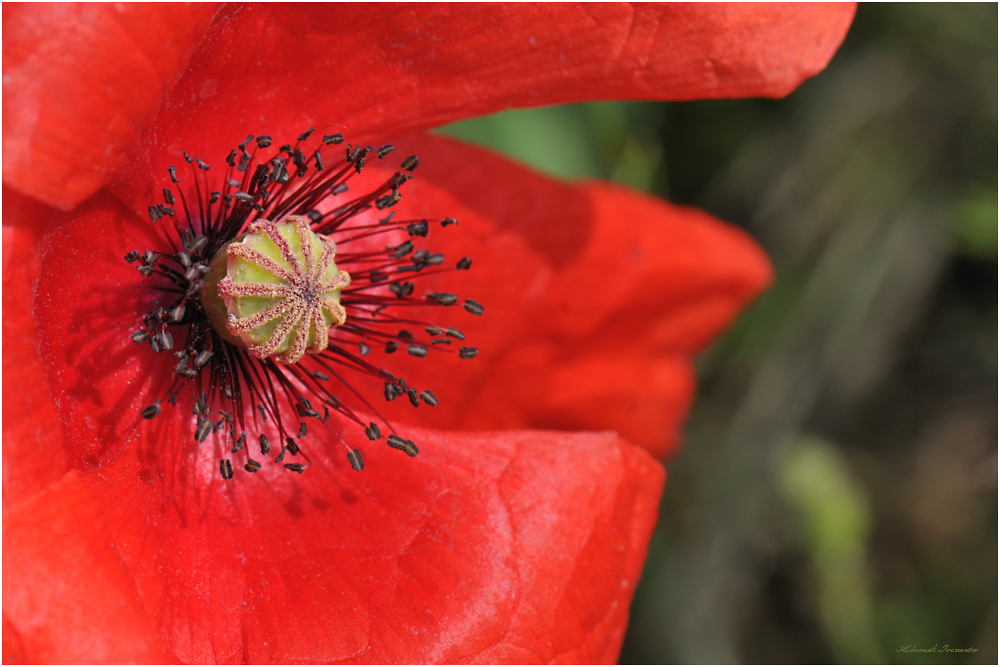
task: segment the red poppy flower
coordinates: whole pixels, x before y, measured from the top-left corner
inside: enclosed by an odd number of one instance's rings
[[[655,516],[664,471],[647,453],[612,434],[500,430],[519,428],[610,429],[661,454],[672,448],[693,388],[690,359],[770,279],[766,261],[748,238],[706,216],[602,184],[556,184],[480,150],[410,132],[510,106],[602,98],[688,98],[783,94],[825,65],[852,19],[852,7],[656,6],[224,8],[212,18],[203,8],[17,7],[4,12],[4,183],[66,210],[95,195],[64,217],[4,189],[4,660],[61,661],[590,662],[615,660]],[[366,469],[357,474],[331,445],[310,448],[314,464],[303,478],[274,469],[224,482],[217,473],[221,438],[194,445],[185,400],[150,422],[135,417],[171,377],[170,362],[127,340],[149,298],[122,254],[155,242],[155,228],[140,219],[181,151],[220,162],[249,130],[292,139],[307,127],[337,123],[353,141],[392,143],[424,158],[397,211],[412,219],[453,215],[462,225],[434,240],[445,255],[474,257],[458,287],[485,304],[489,317],[468,317],[464,332],[482,351],[477,359],[452,364],[408,356],[393,371],[435,391],[441,404],[402,415],[422,452],[413,460],[383,446],[365,448]],[[428,279],[428,289],[456,281],[439,274]]]

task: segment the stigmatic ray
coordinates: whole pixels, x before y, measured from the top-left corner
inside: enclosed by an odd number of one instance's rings
[[[365,467],[361,451],[346,441],[364,434],[369,441],[382,440],[382,427],[361,417],[348,403],[375,416],[385,429],[387,445],[415,457],[419,447],[401,435],[350,381],[351,374],[371,375],[384,383],[384,400],[406,397],[413,406],[436,406],[439,400],[429,388],[417,389],[367,359],[379,347],[386,355],[400,350],[418,358],[451,353],[464,360],[476,357],[477,348],[461,345],[466,336],[452,325],[406,317],[407,307],[429,305],[448,309],[460,302],[457,294],[441,292],[418,293],[421,278],[445,272],[469,270],[473,262],[464,256],[450,269],[443,255],[415,247],[415,242],[428,236],[432,227],[458,225],[454,219],[396,219],[392,208],[402,199],[401,189],[420,163],[415,155],[404,159],[395,174],[367,193],[351,198],[348,185],[372,157],[383,161],[394,147],[344,146],[342,134],[326,135],[309,145],[312,127],[292,143],[273,148],[271,136],[250,136],[227,156],[222,177],[215,181],[210,164],[183,153],[191,175],[182,179],[174,165],[168,168],[171,186],[163,188],[163,202],[147,207],[152,222],[161,224],[171,247],[130,251],[124,258],[137,267],[145,286],[155,292],[154,304],[130,338],[157,353],[171,353],[178,359],[164,401],[175,406],[181,391],[191,391],[196,419],[192,435],[199,444],[221,431],[231,457],[241,459],[245,471],[252,474],[263,467],[250,453],[252,443],[264,459],[276,443],[274,462],[300,474],[312,464],[300,444],[314,428],[327,429],[347,448],[348,462],[358,472]],[[328,425],[332,410],[358,425],[356,434],[341,434]],[[163,413],[159,399],[139,412],[143,419],[155,419]],[[231,458],[222,457],[218,467],[224,480],[235,476]],[[462,303],[468,313],[481,316],[484,307],[470,298]],[[323,152],[340,154],[331,161]]]

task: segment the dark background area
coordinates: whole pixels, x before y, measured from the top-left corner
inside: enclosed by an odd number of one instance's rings
[[[699,360],[700,392],[688,424],[685,449],[671,464],[660,516],[620,661],[624,663],[788,662],[997,663],[997,650],[997,161],[997,5],[896,5],[861,5],[847,40],[826,71],[783,100],[736,100],[677,103],[594,103],[510,112],[451,125],[440,132],[492,147],[551,175],[613,179],[681,204],[697,206],[749,231],[769,253],[777,272],[776,284]],[[906,645],[978,649],[974,653],[899,652]]]

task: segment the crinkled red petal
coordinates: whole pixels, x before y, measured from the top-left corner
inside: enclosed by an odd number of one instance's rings
[[[4,6],[3,23],[3,181],[21,192],[67,210],[98,190],[124,166],[127,155],[145,135],[165,95],[170,92],[209,25],[216,8],[215,4],[103,4],[39,3]]]
[[[686,99],[784,95],[825,66],[845,35],[854,15],[854,4],[775,4],[543,5],[385,5],[235,5],[220,13],[158,121],[159,141],[170,141],[196,124],[206,136],[228,136],[234,126],[258,132],[287,120],[303,127],[338,124],[355,138],[367,141],[509,108],[598,99]],[[84,9],[60,24],[50,11],[22,10],[23,21],[5,22],[5,68],[9,41],[36,55],[4,73],[4,181],[57,206],[70,207],[95,191],[121,166],[124,155],[136,142],[204,25],[204,10],[188,18],[144,22],[142,35],[110,5],[107,10]],[[210,152],[208,144],[169,144],[171,151]]]
[[[45,487],[62,476],[69,469],[62,430],[59,426],[59,415],[50,395],[44,367],[37,353],[37,329],[32,310],[32,296],[39,263],[37,246],[39,221],[53,217],[53,211],[4,186],[3,195],[3,461],[4,472],[3,489],[4,510]]]
[[[386,178],[401,159],[412,152],[424,157],[414,179],[403,187],[403,201],[393,209],[401,219],[457,217],[461,226],[443,230],[433,223],[431,237],[416,244],[444,254],[450,268],[464,255],[473,259],[473,270],[415,279],[417,298],[434,291],[453,292],[486,305],[486,315],[476,318],[460,308],[405,308],[405,313],[426,322],[459,328],[480,352],[477,359],[459,362],[451,348],[438,349],[427,360],[375,352],[375,361],[420,389],[431,389],[441,400],[438,406],[415,411],[392,404],[385,413],[403,421],[439,428],[548,428],[566,430],[614,430],[662,458],[678,450],[681,426],[695,392],[692,358],[732,321],[741,309],[771,282],[770,262],[749,236],[694,209],[679,207],[618,187],[596,183],[567,184],[541,176],[489,152],[430,135],[413,135],[396,140],[397,150],[383,161],[372,161],[362,179],[372,185]],[[159,168],[142,165],[117,186],[118,195],[138,214],[171,182],[165,177],[166,152],[154,152]],[[381,394],[381,384],[360,378],[355,382],[371,397]],[[274,137],[292,142],[298,133],[287,126]],[[392,238],[378,237],[370,243],[383,248]],[[112,257],[111,261],[121,272],[124,263]]]
[[[523,5],[325,5],[289,6],[249,5],[233,9],[219,19],[181,84],[159,125],[170,134],[181,131],[196,117],[206,134],[229,131],[234,125],[249,129],[295,119],[302,127],[339,123],[352,136],[367,141],[505,109],[597,99],[689,99],[784,95],[825,67],[852,23],[854,4],[653,4],[643,5],[557,4]]]
[[[769,285],[772,275],[768,259],[748,235],[697,210],[677,206],[619,187],[599,183],[565,184],[541,176],[490,153],[431,135],[399,141],[403,150],[425,156],[399,207],[401,216],[457,217],[460,227],[433,234],[426,245],[446,254],[448,265],[465,255],[473,259],[472,270],[438,277],[424,289],[449,290],[481,302],[487,310],[481,318],[460,311],[436,316],[457,326],[480,351],[478,358],[443,371],[425,359],[392,360],[411,384],[432,388],[442,401],[438,407],[415,411],[422,423],[477,428],[609,429],[663,457],[676,452],[681,427],[694,393],[693,357],[730,324],[743,307]]]

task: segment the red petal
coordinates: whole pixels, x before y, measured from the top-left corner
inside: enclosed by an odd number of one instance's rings
[[[351,471],[337,439],[318,437],[309,452],[315,463],[302,478],[272,467],[228,485],[217,476],[218,459],[226,455],[222,441],[193,445],[190,404],[170,407],[150,423],[137,418],[139,408],[161,392],[171,361],[127,340],[143,304],[134,269],[120,258],[123,249],[156,245],[142,224],[107,195],[98,195],[45,239],[35,305],[44,357],[75,467],[94,473],[76,473],[18,506],[5,523],[5,589],[5,613],[26,656],[49,661],[113,661],[149,659],[162,649],[181,661],[457,662],[462,661],[612,661],[618,652],[632,594],[655,518],[663,471],[648,455],[611,435],[537,433],[451,434],[406,430],[423,450],[416,460],[374,443],[365,447],[365,472]],[[59,594],[34,590],[37,582],[59,582]],[[51,641],[52,627],[60,627],[65,647]],[[335,427],[350,441],[358,434]]]
[[[52,216],[51,210],[5,187],[3,194],[3,463],[4,470],[3,499],[5,511],[60,477],[68,469],[58,412],[50,396],[43,365],[36,352],[36,326],[31,311],[33,286],[38,271],[37,238],[37,221]]]
[[[768,260],[747,235],[693,209],[682,208],[619,188],[600,184],[568,185],[542,177],[488,152],[431,136],[412,136],[396,142],[399,156],[416,152],[424,157],[416,179],[406,185],[403,203],[395,208],[400,216],[435,219],[450,215],[461,220],[461,228],[437,231],[427,244],[454,261],[466,254],[474,260],[472,271],[420,279],[421,293],[446,290],[482,302],[488,313],[480,319],[458,310],[411,311],[424,320],[458,327],[481,352],[474,361],[436,363],[400,355],[384,362],[414,386],[433,390],[442,402],[433,409],[399,413],[390,406],[387,412],[402,420],[439,428],[550,428],[564,430],[614,430],[661,457],[677,451],[679,431],[694,394],[693,356],[723,330],[743,307],[771,282]],[[134,211],[142,211],[168,179],[140,168],[118,190]],[[394,155],[365,168],[370,183],[386,177]],[[107,259],[124,284],[136,281],[116,255]],[[368,396],[381,394],[381,385],[359,379]],[[118,239],[115,247],[162,247]],[[294,139],[295,132],[274,136],[278,142]]]
[[[464,428],[549,428],[567,430],[613,430],[661,457],[676,452],[681,427],[694,394],[693,358],[772,280],[768,258],[746,234],[694,209],[684,208],[614,186],[593,183],[570,185],[548,179],[484,151],[430,135],[396,141],[403,155],[416,152],[423,157],[415,179],[406,185],[403,202],[397,208],[399,216],[438,219],[450,214],[461,222],[457,229],[436,230],[426,244],[453,262],[464,255],[474,259],[471,271],[418,280],[418,293],[447,290],[480,301],[487,309],[480,319],[457,308],[414,313],[430,321],[457,326],[480,351],[478,358],[460,363],[397,357],[385,362],[414,386],[431,388],[441,400],[439,407],[398,413],[399,418],[437,427]]]
[[[430,128],[458,119],[511,108],[597,99],[687,99],[785,95],[825,66],[846,34],[855,10],[854,5],[744,4],[654,4],[641,6],[572,4],[450,5],[403,5],[246,6],[221,19],[183,80],[161,125],[168,134],[183,133],[195,118],[205,134],[228,134],[235,127],[266,133],[274,124],[295,121],[301,126],[340,124],[353,139],[378,140],[388,134]],[[254,44],[252,56],[245,55],[247,44]]]
[[[95,192],[124,165],[125,155],[138,145],[166,93],[172,88],[215,11],[215,5],[39,4],[4,6],[3,23],[3,183],[50,204],[67,210]]]

